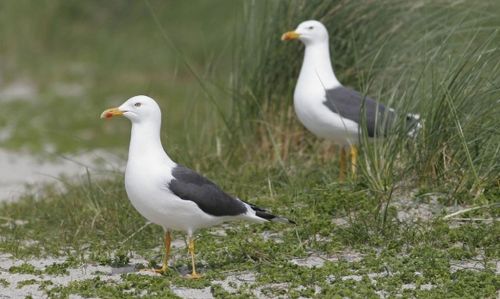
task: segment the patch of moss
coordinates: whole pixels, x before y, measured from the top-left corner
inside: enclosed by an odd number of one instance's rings
[[[23,288],[24,286],[36,284],[38,283],[38,281],[34,279],[28,279],[30,280],[19,281],[17,284],[17,288],[20,289],[18,288]]]
[[[6,279],[0,278],[0,285],[4,287],[5,288],[9,286],[10,284]]]
[[[383,226],[376,212],[377,204],[364,189],[357,185],[341,185],[325,182],[325,176],[333,177],[334,173],[305,172],[274,188],[272,198],[265,182],[278,180],[283,174],[262,170],[236,172],[242,181],[247,183],[244,188],[226,182],[234,182],[235,173],[208,173],[215,181],[225,183],[228,190],[235,190],[250,202],[268,208],[274,213],[289,217],[297,221],[297,225],[269,223],[262,225],[235,223],[224,226],[225,236],[214,235],[211,229],[201,230],[196,234],[197,268],[203,275],[202,279],[194,281],[185,279],[183,275],[190,272],[190,259],[185,248],[172,250],[174,266],[163,276],[146,276],[133,273],[121,275],[122,281],[109,281],[97,278],[73,283],[65,287],[59,286],[46,288],[47,295],[54,297],[64,297],[70,294],[110,298],[131,297],[146,293],[150,296],[175,296],[169,289],[173,286],[192,288],[212,287],[213,293],[228,296],[227,292],[213,284],[214,280],[224,280],[229,273],[254,272],[257,280],[241,288],[234,296],[251,295],[254,290],[261,287],[273,297],[284,292],[290,297],[311,296],[319,289],[322,297],[338,296],[373,297],[383,293],[389,296],[439,296],[442,288],[449,288],[457,294],[469,294],[482,285],[478,277],[494,285],[499,282],[492,276],[494,265],[486,263],[499,258],[499,254],[496,240],[500,226],[496,223],[486,224],[467,223],[457,227],[450,227],[449,222],[441,220],[411,223],[400,223],[391,212]],[[50,191],[45,199],[38,200],[28,197],[4,206],[1,213],[20,219],[33,219],[28,223],[13,229],[0,226],[0,233],[6,238],[8,246],[0,243],[0,251],[11,253],[15,256],[58,255],[70,256],[66,262],[45,267],[44,274],[65,275],[68,268],[89,262],[112,266],[122,266],[129,263],[130,252],[141,255],[150,262],[149,267],[156,266],[162,259],[162,229],[152,224],[139,231],[145,220],[135,211],[126,198],[122,178],[112,180],[68,184],[65,192]],[[323,267],[311,268],[294,265],[290,260],[315,254],[327,259],[344,251],[359,253],[361,260],[352,262],[344,260],[325,260]],[[471,258],[484,251],[485,271],[455,274],[450,272],[450,260]],[[19,273],[39,273],[32,267],[25,265],[10,270]],[[38,247],[28,251],[22,248],[22,240],[35,240]],[[332,225],[332,217],[349,219],[344,226]],[[479,292],[486,297],[495,295],[492,287],[485,287]],[[272,288],[274,284],[289,283],[287,291]],[[174,239],[184,239],[184,234],[175,232]],[[433,284],[433,289],[420,289],[423,284]],[[468,285],[465,280],[470,278],[477,283]],[[413,289],[401,289],[406,285],[413,285]],[[355,275],[359,281],[345,277]],[[93,229],[81,230],[82,225]]]
[[[9,272],[12,273],[23,274],[27,274],[40,275],[42,272],[34,267],[33,265],[26,263],[24,263],[19,266],[13,266],[8,269]]]
[[[77,294],[86,297],[115,298],[135,298],[139,297],[162,298],[179,298],[170,291],[170,283],[163,277],[154,277],[143,275],[123,275],[123,282],[106,282],[97,277],[93,279],[71,282],[67,287],[54,287],[47,292],[50,297],[66,297],[72,294]]]

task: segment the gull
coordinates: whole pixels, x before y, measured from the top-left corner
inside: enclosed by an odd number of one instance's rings
[[[327,29],[320,21],[310,20],[301,23],[295,30],[284,33],[281,37],[282,41],[299,40],[305,45],[305,55],[294,93],[294,107],[297,117],[308,130],[317,136],[334,142],[341,146],[340,159],[340,181],[345,179],[347,152],[345,147],[350,147],[351,163],[351,171],[355,175],[358,153],[358,148],[360,129],[362,128],[366,130],[368,137],[373,138],[385,136],[391,124],[393,124],[397,114],[392,108],[387,108],[382,104],[354,90],[342,86],[335,75],[331,63],[329,49],[329,35]],[[408,135],[412,136],[420,126],[418,114],[408,114],[406,118],[408,129]]]
[[[161,113],[159,105],[150,97],[141,95],[130,98],[119,107],[107,109],[101,114],[101,118],[107,119],[118,116],[124,116],[132,122],[130,143],[125,175],[125,189],[131,203],[138,212],[149,221],[163,227],[165,234],[165,253],[162,268],[153,270],[158,273],[165,273],[168,269],[168,262],[170,254],[171,236],[171,231],[182,231],[188,235],[188,250],[191,256],[192,272],[188,277],[193,278],[200,278],[195,267],[195,249],[193,236],[196,230],[217,225],[227,221],[242,220],[258,223],[270,222],[295,223],[288,219],[270,214],[265,210],[226,193],[217,185],[198,173],[173,161],[164,150],[160,139]]]

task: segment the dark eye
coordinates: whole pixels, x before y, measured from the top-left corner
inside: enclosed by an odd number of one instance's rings
[[[134,104],[135,107],[139,107],[142,105],[140,104],[142,103],[138,102]]]
[[[314,28],[314,26],[310,26],[306,29],[311,30],[315,29]]]

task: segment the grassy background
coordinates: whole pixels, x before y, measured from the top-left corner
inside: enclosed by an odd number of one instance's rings
[[[87,281],[47,291],[52,297],[65,297],[70,293],[106,297],[135,296],[144,288],[169,296],[171,285],[201,287],[212,285],[215,296],[229,296],[210,282],[232,271],[257,270],[257,285],[285,282],[293,284],[286,296],[314,296],[314,284],[322,288],[321,296],[374,297],[379,290],[393,295],[432,297],[494,297],[500,286],[495,267],[500,255],[499,234],[499,130],[500,66],[498,1],[477,0],[472,8],[467,2],[386,0],[374,2],[338,1],[263,1],[247,2],[219,1],[130,1],[114,2],[86,1],[4,1],[0,3],[0,41],[0,85],[5,87],[17,81],[29,82],[36,90],[34,98],[5,102],[0,113],[0,127],[12,126],[13,134],[0,145],[14,150],[27,149],[34,153],[58,152],[65,153],[102,148],[123,153],[128,145],[129,124],[124,121],[104,123],[97,119],[102,109],[119,104],[132,95],[146,93],[158,99],[164,111],[164,143],[174,159],[199,170],[234,194],[298,221],[298,226],[251,226],[239,224],[224,228],[228,236],[221,238],[206,230],[199,233],[199,265],[206,276],[198,282],[184,281],[178,274],[188,260],[178,260],[168,278],[124,275],[122,283],[111,284]],[[124,265],[134,251],[157,263],[160,259],[161,230],[151,225],[128,240],[145,222],[127,201],[121,177],[99,182],[90,177],[80,182],[69,182],[64,193],[48,187],[42,200],[28,194],[17,202],[1,206],[0,250],[21,258],[50,255],[67,255],[69,261],[62,268],[93,262],[114,265]],[[345,184],[338,183],[335,148],[305,131],[297,121],[291,107],[293,90],[304,52],[300,43],[281,43],[280,34],[295,27],[301,20],[319,18],[330,30],[333,63],[339,80],[402,111],[419,112],[425,121],[419,136],[413,140],[406,138],[400,124],[385,141],[369,143],[363,135],[359,177]],[[489,219],[494,221],[468,221],[460,225],[443,220],[444,210],[434,219],[403,223],[397,217],[399,209],[388,204],[406,199],[419,207],[435,200],[450,210],[473,206],[487,206],[463,215],[469,218]],[[310,269],[292,265],[289,260],[314,254],[331,255],[351,249],[365,256],[360,262],[327,262],[323,268]],[[461,270],[450,273],[451,261],[483,256],[484,271]],[[369,282],[368,273],[392,272],[374,285]],[[60,91],[60,84],[83,90],[72,95]],[[279,233],[282,244],[263,237],[268,231]],[[359,282],[337,278],[354,274],[364,276]],[[436,288],[422,291],[418,286],[431,282]],[[347,219],[347,226],[331,224],[337,218]],[[418,284],[416,290],[401,290],[409,282]],[[331,274],[337,277],[335,283],[327,282]],[[14,220],[28,220],[23,226]],[[243,297],[252,290],[241,290]]]
[[[303,152],[313,141],[303,139],[309,137],[297,123],[290,104],[303,53],[303,45],[279,42],[276,33],[293,28],[302,20],[318,19],[324,22],[330,30],[333,64],[340,81],[379,99],[399,111],[419,113],[424,120],[422,132],[415,141],[406,146],[404,121],[393,129],[391,137],[381,143],[373,143],[362,137],[364,154],[361,160],[362,179],[375,191],[390,190],[392,185],[411,178],[419,181],[417,185],[444,186],[448,189],[478,195],[488,186],[498,186],[500,134],[496,122],[500,115],[498,100],[500,96],[499,33],[500,23],[492,11],[500,11],[500,5],[494,1],[480,1],[470,10],[469,4],[452,1],[425,1],[411,2],[394,0],[361,4],[357,2],[327,1],[283,1],[265,2],[248,13],[249,31],[250,40],[239,40],[249,46],[259,45],[256,53],[243,51],[239,66],[240,72],[233,101],[241,128],[246,129],[245,138],[255,131],[256,138],[265,149],[262,159],[279,161],[288,158],[288,153]],[[263,11],[276,11],[282,18],[274,18]]]
[[[13,134],[3,145],[14,149],[27,148],[40,153],[49,143],[56,152],[73,152],[83,149],[123,147],[128,143],[128,124],[118,128],[104,125],[98,119],[99,112],[111,105],[118,105],[133,95],[147,94],[156,98],[165,108],[165,135],[173,140],[172,144],[181,144],[191,139],[201,140],[199,145],[210,139],[201,137],[213,133],[219,123],[214,106],[206,92],[210,89],[210,96],[224,103],[224,99],[219,95],[225,90],[217,86],[227,84],[231,65],[233,26],[240,3],[236,1],[196,1],[190,4],[177,1],[117,1],[102,3],[98,1],[21,1],[5,1],[0,4],[0,26],[1,84],[6,87],[15,82],[27,82],[37,93],[28,99],[19,98],[4,104],[4,112],[0,114],[0,126],[13,125]],[[188,121],[185,116],[189,114],[193,117]],[[206,86],[201,87],[198,81],[202,81]]]

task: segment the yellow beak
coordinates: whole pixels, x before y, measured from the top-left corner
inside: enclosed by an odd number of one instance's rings
[[[123,115],[123,111],[119,110],[119,108],[111,108],[102,112],[102,113],[100,116],[101,119],[109,119],[115,116],[121,116]]]
[[[299,38],[300,36],[300,34],[294,31],[290,31],[285,33],[281,36],[281,40],[284,41],[294,40]]]

